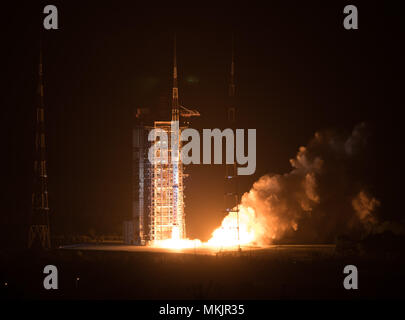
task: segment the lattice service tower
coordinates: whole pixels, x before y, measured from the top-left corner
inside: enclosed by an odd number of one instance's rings
[[[179,104],[176,46],[176,37],[174,41],[173,66],[173,83],[171,93],[171,108],[163,121],[156,120],[155,116],[160,113],[149,108],[136,108],[135,123],[133,131],[133,197],[132,220],[124,221],[124,243],[144,245],[154,241],[173,239],[186,239],[184,191],[185,168],[180,157],[181,142],[180,137],[181,133],[190,123],[190,118],[200,116],[198,111],[189,109]],[[168,162],[149,162],[148,153],[152,144],[159,150],[167,148]],[[160,140],[159,134],[153,129],[155,135],[151,137],[153,128],[165,132],[168,139],[166,147],[164,140]]]
[[[237,238],[238,244],[240,239],[239,234],[239,203],[240,199],[238,189],[238,179],[236,161],[232,164],[225,164],[225,192],[224,196],[225,200],[225,208],[226,214],[234,213],[236,216],[235,235]],[[235,131],[237,126],[236,110],[235,87],[235,73],[234,50],[234,39],[232,35],[232,52],[231,61],[230,76],[228,98],[228,105],[226,109],[227,126]],[[240,245],[238,245],[239,249],[240,251]]]
[[[46,156],[45,132],[44,109],[44,96],[43,75],[42,50],[40,50],[38,84],[38,100],[36,110],[35,152],[34,169],[34,187],[32,195],[32,210],[30,220],[28,239],[28,248],[34,247],[50,248],[51,244],[50,239],[49,216],[48,193],[48,182]]]
[[[159,162],[152,165],[152,201],[150,223],[150,240],[181,239],[186,238],[184,206],[183,173],[183,165],[180,158],[180,153],[181,143],[180,139],[181,129],[179,123],[180,108],[178,98],[178,89],[176,51],[176,38],[174,38],[173,71],[172,104],[172,114],[171,121],[154,121],[154,128],[163,130],[167,133],[169,146],[163,146],[163,141],[157,141],[155,146],[162,147],[167,147],[168,163]]]

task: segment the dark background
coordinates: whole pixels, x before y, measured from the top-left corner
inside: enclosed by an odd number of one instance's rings
[[[350,132],[357,123],[365,121],[371,125],[373,156],[364,164],[370,174],[368,180],[377,198],[381,200],[383,214],[390,219],[401,219],[402,141],[401,95],[403,79],[399,70],[402,58],[401,11],[395,3],[347,1],[299,1],[295,2],[275,1],[237,4],[223,3],[181,6],[166,2],[149,4],[132,2],[67,1],[51,3],[57,6],[59,14],[59,30],[42,31],[43,45],[50,205],[52,210],[51,227],[54,234],[87,233],[92,228],[99,234],[121,233],[121,222],[131,216],[131,130],[134,108],[155,106],[161,95],[169,97],[172,56],[172,37],[177,32],[180,103],[198,109],[202,116],[194,121],[195,128],[224,128],[227,88],[230,64],[231,34],[235,33],[236,86],[239,109],[239,128],[257,128],[257,169],[255,175],[241,178],[241,191],[248,191],[255,180],[267,173],[284,173],[290,170],[289,159],[295,156],[299,146],[305,145],[318,129],[334,128]],[[1,32],[2,73],[1,116],[4,141],[2,159],[3,164],[1,226],[2,244],[14,243],[20,236],[29,214],[32,188],[34,121],[40,29],[44,15],[42,9],[47,3],[32,1],[2,5]],[[223,167],[202,165],[188,167],[189,178],[186,183],[186,208],[188,237],[206,240],[223,219]],[[357,5],[359,12],[359,30],[344,30],[342,23],[344,18],[343,9],[346,4]]]

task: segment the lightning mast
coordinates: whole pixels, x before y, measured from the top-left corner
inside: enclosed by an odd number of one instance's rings
[[[38,79],[38,100],[36,110],[35,152],[34,169],[34,187],[32,197],[32,208],[28,238],[28,248],[30,248],[37,242],[40,247],[48,249],[51,245],[50,240],[49,215],[48,194],[48,182],[46,158],[45,130],[44,113],[44,97],[43,74],[42,51],[42,45],[41,45],[39,58]]]
[[[239,216],[239,204],[238,181],[236,162],[233,164],[225,164],[225,198],[226,214],[235,213],[236,217],[236,228],[237,234],[236,234],[239,252],[241,250],[240,243]],[[228,95],[227,117],[228,127],[236,130],[236,117],[235,88],[235,73],[234,50],[234,38],[232,35],[232,49],[231,58],[230,75]]]

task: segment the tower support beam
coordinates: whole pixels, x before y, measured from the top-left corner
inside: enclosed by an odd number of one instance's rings
[[[46,155],[45,125],[43,72],[42,48],[40,50],[38,74],[38,91],[37,95],[38,99],[36,109],[35,151],[34,170],[34,186],[32,196],[32,210],[30,218],[30,224],[28,234],[28,248],[37,247],[45,249],[49,249],[51,246],[50,236],[49,217],[48,188],[48,181]]]

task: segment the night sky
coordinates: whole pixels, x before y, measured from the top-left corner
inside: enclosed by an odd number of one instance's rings
[[[156,106],[160,97],[167,97],[168,104],[171,79],[173,33],[177,33],[180,103],[200,111],[201,117],[193,121],[194,128],[226,128],[225,112],[231,50],[231,34],[235,35],[236,82],[239,128],[257,128],[257,169],[254,175],[240,179],[240,192],[248,191],[255,180],[267,173],[284,173],[290,170],[289,159],[295,156],[299,146],[306,144],[316,131],[330,128],[350,132],[357,123],[365,121],[372,127],[371,158],[363,164],[369,173],[367,181],[383,206],[383,213],[389,218],[400,219],[402,214],[395,203],[400,194],[401,177],[402,121],[398,111],[404,100],[394,97],[404,82],[398,71],[403,39],[399,35],[401,12],[393,5],[375,1],[335,1],[331,4],[324,1],[268,1],[262,4],[216,5],[173,7],[167,1],[147,6],[133,2],[66,1],[55,4],[59,12],[59,30],[42,31],[43,47],[50,206],[52,210],[51,229],[55,234],[88,233],[92,227],[99,234],[120,233],[122,221],[131,217],[131,132],[134,108]],[[2,10],[2,77],[1,112],[5,141],[2,159],[3,181],[1,225],[9,227],[1,236],[10,240],[20,233],[30,210],[33,162],[34,120],[36,96],[39,31],[42,23],[44,3],[33,2],[5,6]],[[223,167],[194,165],[186,168],[190,176],[186,182],[187,236],[207,239],[223,218]],[[346,4],[356,4],[359,10],[359,29],[348,31],[343,28],[343,9]]]

